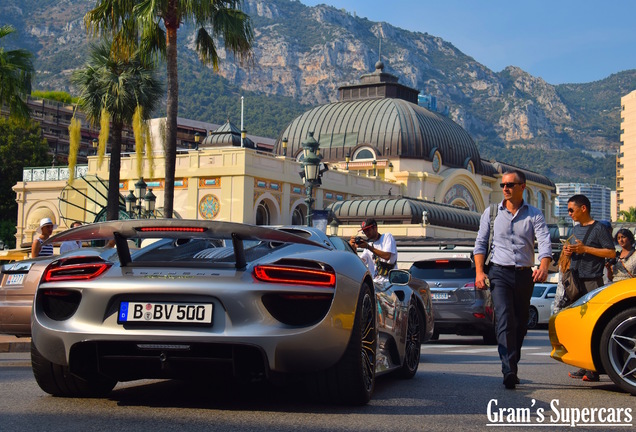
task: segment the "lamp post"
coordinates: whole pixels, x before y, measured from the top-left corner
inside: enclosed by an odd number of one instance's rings
[[[286,157],[288,142],[288,141],[287,137],[284,137],[282,141],[283,155],[285,157]]]
[[[195,150],[197,150],[199,149],[199,145],[201,137],[201,134],[198,132],[197,131],[194,135],[195,145]]]
[[[377,161],[375,158],[372,162],[373,168],[373,177],[376,177],[377,175]]]
[[[345,168],[348,172],[349,168],[349,165],[351,157],[351,153],[352,152],[348,151],[345,158],[345,163],[346,163]]]
[[[92,147],[94,154],[92,155],[97,155],[98,149],[98,139],[94,138],[92,140]]]
[[[135,184],[135,190],[129,190],[129,194],[125,197],[126,211],[130,217],[138,219],[143,218],[150,218],[155,217],[156,198],[151,188],[146,191],[147,185],[141,177]]]
[[[313,136],[313,132],[308,132],[308,136],[306,140],[302,142],[303,152],[304,156],[302,164],[303,170],[300,175],[303,180],[305,187],[306,196],[305,201],[307,205],[307,226],[311,226],[312,222],[312,207],[314,202],[313,195],[313,187],[321,185],[320,176],[322,173],[320,166],[321,159],[318,155],[317,152],[319,144]]]
[[[246,130],[247,129],[243,128],[241,130],[241,147],[244,147],[244,143],[246,138]]]

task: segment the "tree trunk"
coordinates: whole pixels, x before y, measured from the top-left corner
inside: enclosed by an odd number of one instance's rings
[[[111,129],[112,143],[110,161],[108,189],[107,206],[107,220],[119,220],[119,201],[120,195],[119,190],[120,176],[121,156],[122,134],[122,124],[113,122]]]
[[[177,54],[177,27],[167,27],[166,59],[167,63],[167,96],[166,109],[167,113],[166,126],[165,163],[164,218],[173,218],[174,187],[176,164],[177,138],[178,93]]]

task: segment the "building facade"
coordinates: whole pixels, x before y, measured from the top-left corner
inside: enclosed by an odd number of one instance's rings
[[[383,229],[396,235],[423,238],[475,238],[479,216],[489,204],[504,199],[499,184],[504,173],[517,168],[503,162],[482,159],[475,143],[467,132],[449,118],[417,105],[418,91],[398,83],[397,77],[384,72],[382,62],[377,63],[375,72],[363,75],[359,84],[344,86],[339,89],[340,101],[314,107],[291,121],[275,141],[249,136],[241,138],[241,131],[229,122],[213,130],[197,122],[179,119],[179,130],[185,131],[176,160],[174,209],[183,218],[217,220],[258,224],[304,224],[307,214],[306,191],[299,173],[302,169],[303,143],[311,132],[318,141],[322,162],[330,168],[322,175],[322,185],[314,189],[315,209],[330,209],[340,222],[339,235],[357,234],[360,220],[382,213]],[[23,181],[14,186],[18,203],[17,244],[29,244],[40,217],[49,217],[65,229],[74,219],[93,223],[102,216],[104,180],[109,177],[107,154],[101,166],[92,155],[73,184],[68,185],[68,167],[25,168]],[[121,204],[141,176],[157,198],[157,208],[163,207],[164,173],[162,118],[152,121],[153,155],[145,155],[138,166],[135,154],[124,154],[121,163],[120,182]],[[555,184],[544,176],[522,169],[527,176],[526,201],[542,210],[548,223],[554,223]]]
[[[557,196],[555,206],[555,216],[559,219],[563,219],[569,222],[573,222],[567,211],[567,203],[569,198],[576,194],[583,194],[590,200],[592,217],[596,220],[603,220],[612,221],[612,191],[608,187],[596,184],[572,183],[556,183]]]
[[[628,211],[630,207],[636,207],[636,170],[633,168],[636,167],[636,90],[621,98],[621,127],[619,151],[617,158],[616,180],[617,204],[617,212]]]

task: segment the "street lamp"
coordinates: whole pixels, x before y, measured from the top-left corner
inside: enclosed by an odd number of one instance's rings
[[[156,204],[156,197],[152,191],[152,188],[149,188],[148,191],[144,197],[145,204],[146,216],[147,218],[154,217],[154,213]]]
[[[198,150],[201,137],[201,134],[198,132],[197,131],[194,135],[195,145],[195,150]]]
[[[313,188],[321,185],[320,176],[325,171],[320,169],[321,159],[317,152],[319,144],[313,136],[313,132],[308,132],[308,136],[306,140],[302,142],[303,154],[304,158],[302,163],[303,171],[299,173],[305,186],[306,196],[305,201],[307,205],[307,226],[311,226],[312,222],[312,206],[314,201],[313,196]]]
[[[348,151],[345,158],[346,165],[345,168],[347,170],[349,170],[349,164],[351,156],[351,152],[349,151]]]
[[[377,175],[377,161],[375,158],[372,162],[373,168],[373,177],[376,177]]]
[[[243,128],[241,130],[241,147],[244,147],[244,142],[246,138],[246,130],[247,129]]]
[[[98,149],[98,139],[94,138],[92,140],[92,146],[94,153],[94,155],[97,155]]]
[[[287,137],[284,137],[282,141],[283,155],[285,157],[286,157],[288,142],[288,141]]]
[[[155,217],[154,213],[156,206],[156,198],[151,188],[146,191],[147,185],[141,177],[135,184],[135,190],[129,190],[129,194],[125,197],[126,211],[131,218],[148,218]]]

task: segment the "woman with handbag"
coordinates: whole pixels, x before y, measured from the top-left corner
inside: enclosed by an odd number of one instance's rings
[[[634,246],[634,234],[629,230],[625,228],[621,228],[616,234],[614,238],[617,244],[621,246],[621,251],[617,253],[617,257],[609,262],[607,263],[608,277],[610,281],[614,282],[631,278],[636,274],[636,256]]]

